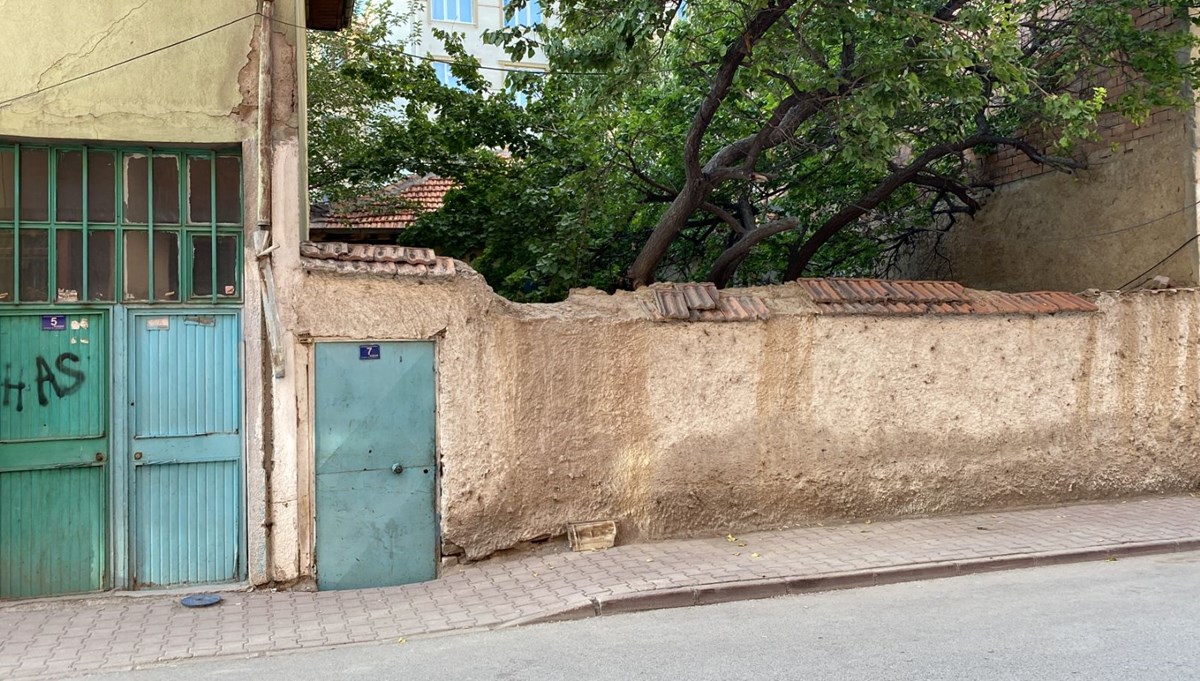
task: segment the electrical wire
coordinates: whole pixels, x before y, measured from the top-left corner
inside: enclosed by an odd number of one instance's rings
[[[574,76],[603,77],[614,75],[610,72],[563,71],[555,70],[542,70],[540,65],[528,68],[478,65],[477,69],[509,73],[525,73],[536,72],[551,73],[555,75]],[[398,46],[370,44],[371,48],[387,52],[396,55],[433,63],[448,63],[445,59],[406,52]],[[273,18],[272,22],[304,30],[311,30],[304,26],[278,19]],[[676,73],[675,70],[668,69],[647,70],[639,73],[660,74]]]
[[[258,10],[193,35],[97,69],[21,94],[0,101],[0,108],[4,108],[16,102],[122,66],[179,46],[229,27],[250,18],[263,15]],[[389,52],[396,55],[429,62],[444,62],[444,60],[428,56],[408,53],[400,49],[385,45],[372,45],[371,47]],[[480,65],[478,69],[511,73],[527,73],[541,71],[536,68],[499,67]],[[602,72],[551,71],[556,75],[605,77],[613,74]],[[273,17],[271,22],[304,30],[311,30],[304,26]],[[670,69],[648,73],[671,73]]]
[[[1148,279],[1147,275],[1169,260],[1181,251],[1188,245],[1200,237],[1200,232],[1187,240],[1160,261],[1121,286],[1118,290],[1124,290],[1132,284],[1136,282],[1141,283]]]
[[[1194,201],[1180,208],[1151,219],[1135,224],[1120,228],[1102,232],[1078,235],[1071,235],[1041,239],[1019,239],[1024,244],[1051,243],[1085,240],[1110,236],[1143,228],[1157,223],[1196,207],[1200,205],[1200,201]],[[993,236],[964,233],[954,233],[954,238],[959,238],[967,240],[992,242],[1013,240],[1011,236],[1006,237],[998,235]],[[946,234],[950,232],[942,232]]]
[[[119,67],[179,46],[229,27],[247,19],[263,15],[258,10],[228,21],[201,32],[100,68],[15,96],[0,101],[0,109],[16,102]],[[1154,224],[1200,205],[1200,201],[1196,201],[1170,212],[1143,222],[1113,230],[1093,234],[1075,235],[1043,239],[1023,239],[1022,243],[1051,243],[1101,238],[1135,230]],[[1200,236],[1196,234],[1161,261],[1121,287],[1123,289],[1164,263]],[[388,46],[372,46],[390,51],[398,55],[430,62],[442,62],[434,57],[407,53]],[[991,241],[1008,240],[1004,237],[956,233],[955,238],[979,241]],[[517,73],[529,73],[530,69],[480,66],[480,69]],[[552,72],[559,75],[590,76],[600,76],[611,75],[601,72]],[[272,22],[303,30],[310,30],[305,26],[272,17]]]
[[[104,67],[69,78],[8,99],[0,100],[0,108],[6,107],[16,102],[36,95],[110,70],[159,53],[211,34],[255,16],[260,16],[260,12],[252,12],[201,32],[174,42],[114,63]]]

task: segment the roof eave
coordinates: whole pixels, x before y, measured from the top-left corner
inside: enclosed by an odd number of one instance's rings
[[[334,31],[341,30],[350,24],[353,15],[354,5],[354,0],[309,0],[307,6],[306,27],[313,30]]]

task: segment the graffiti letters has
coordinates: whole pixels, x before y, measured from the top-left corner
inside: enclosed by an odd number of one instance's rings
[[[25,404],[25,391],[29,390],[36,393],[37,401],[40,406],[48,406],[52,397],[61,399],[77,392],[86,381],[86,374],[78,368],[81,358],[70,352],[64,352],[57,357],[52,364],[43,356],[36,356],[30,384],[26,379],[26,373],[22,367],[5,364],[3,376],[0,380],[0,407],[14,407],[17,412],[23,411]]]

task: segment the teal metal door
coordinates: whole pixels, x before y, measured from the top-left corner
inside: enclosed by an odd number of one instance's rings
[[[434,344],[430,342],[393,342],[385,343],[320,343],[316,344],[315,407],[316,535],[317,582],[320,589],[346,589],[397,585],[435,579],[437,567],[437,531],[435,509],[435,381]]]
[[[137,587],[234,581],[242,574],[240,523],[242,509],[241,460],[241,388],[239,350],[240,324],[236,311],[146,311],[131,312],[129,382],[131,443],[128,449],[133,468],[131,517],[133,565],[132,582]]]
[[[107,552],[108,425],[107,318],[102,311],[0,313],[0,599],[95,591],[105,587],[108,575]]]

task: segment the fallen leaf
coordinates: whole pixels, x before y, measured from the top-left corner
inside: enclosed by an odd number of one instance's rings
[[[400,637],[402,638],[398,638],[397,643],[399,644],[403,644],[407,642],[406,639],[407,638]]]
[[[745,542],[738,543],[738,546],[741,547],[746,547],[747,545],[747,543],[746,542]]]
[[[751,557],[754,558],[759,558],[760,556],[760,554],[756,552],[752,553],[751,552]]]
[[[737,541],[737,538],[731,534],[727,534],[725,538],[727,542],[731,543]]]

